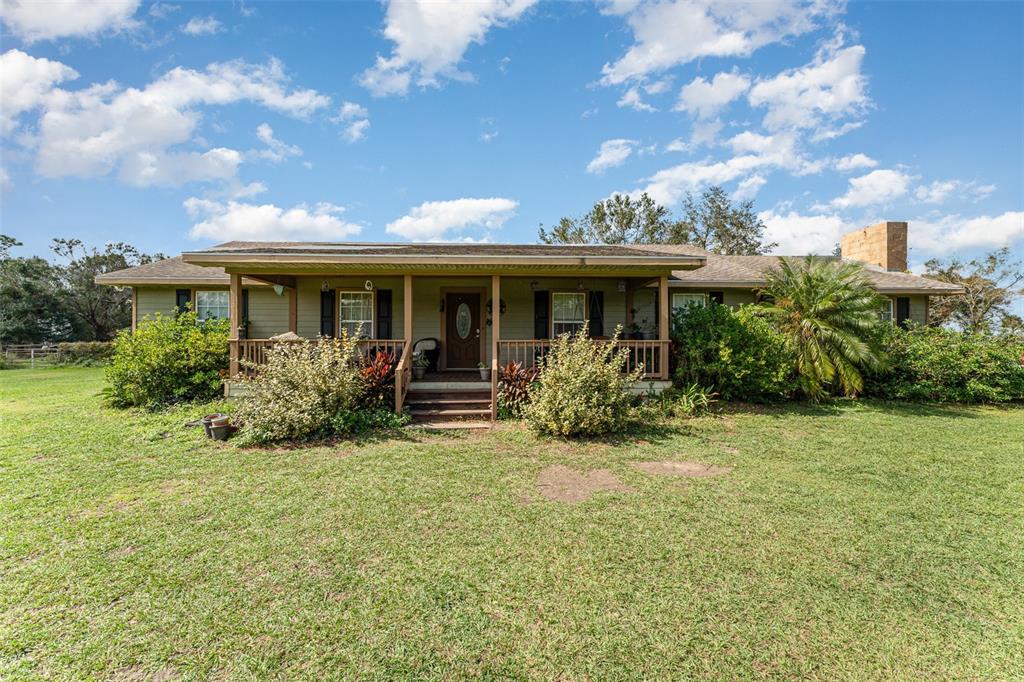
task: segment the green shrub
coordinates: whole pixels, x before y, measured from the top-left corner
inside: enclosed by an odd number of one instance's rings
[[[239,435],[241,444],[259,444],[290,440],[303,440],[350,432],[357,422],[349,415],[356,410],[366,388],[356,339],[343,334],[341,338],[276,345],[267,351],[267,360],[256,375],[243,381],[245,391],[240,399],[236,415],[242,425]]]
[[[782,399],[790,396],[796,387],[794,372],[795,357],[785,340],[766,320],[754,314],[752,308],[744,307],[736,311],[725,305],[710,305],[706,307],[690,306],[676,311],[673,316],[672,337],[675,361],[674,384],[681,389],[696,385],[716,393],[722,400],[760,402]]]
[[[392,409],[387,409],[380,407],[364,407],[357,409],[339,412],[331,421],[331,432],[336,435],[355,435],[380,430],[390,430],[400,428],[409,423],[411,419],[407,412],[397,413]]]
[[[716,399],[716,394],[705,389],[696,384],[692,384],[683,388],[669,388],[654,398],[662,413],[668,416],[677,417],[690,417],[708,412]]]
[[[195,313],[186,312],[173,316],[156,315],[154,319],[145,318],[134,332],[123,330],[116,336],[111,363],[106,372],[107,386],[105,392],[110,403],[118,407],[137,406],[152,408],[184,401],[213,399],[220,393],[222,383],[221,374],[229,367],[228,324],[227,320],[210,320],[198,323]]]
[[[939,402],[992,403],[1024,400],[1024,341],[1017,337],[966,333],[947,329],[915,326],[909,329],[891,328],[883,333],[883,343],[890,360],[888,369],[867,376],[866,394],[888,399]]]
[[[112,358],[114,351],[114,342],[96,341],[87,341],[85,342],[63,342],[58,344],[59,352],[59,363],[67,365],[73,365],[90,366],[107,364]]]
[[[631,423],[636,415],[635,400],[626,390],[629,384],[640,380],[643,374],[642,366],[627,375],[621,374],[630,354],[627,348],[615,346],[619,333],[618,329],[612,342],[595,342],[587,337],[586,326],[578,335],[562,335],[553,341],[549,353],[543,358],[538,379],[530,389],[530,400],[523,410],[524,417],[534,431],[561,436],[597,435],[622,431]]]

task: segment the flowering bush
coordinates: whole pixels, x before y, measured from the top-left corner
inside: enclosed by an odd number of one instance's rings
[[[596,435],[621,431],[629,425],[636,413],[633,398],[627,391],[628,386],[642,378],[644,368],[640,367],[625,375],[621,372],[627,364],[629,349],[615,345],[620,334],[618,329],[611,342],[596,342],[588,338],[586,325],[577,335],[562,335],[553,341],[550,352],[543,358],[538,380],[530,390],[530,400],[522,412],[532,428],[539,432],[562,436]]]
[[[239,435],[241,444],[259,444],[287,440],[300,440],[337,434],[345,422],[345,415],[355,410],[365,388],[356,340],[343,333],[339,339],[322,338],[317,342],[306,341],[276,345],[267,352],[267,362],[254,377],[243,379],[243,396],[240,400],[236,416],[242,425]]]
[[[185,312],[174,316],[163,316],[158,313],[154,319],[147,318],[140,322],[135,331],[121,330],[115,340],[112,360],[106,372],[107,386],[105,393],[109,402],[117,407],[140,406],[152,408],[183,401],[214,399],[222,387],[221,372],[227,369],[229,361],[228,324],[227,320],[210,320],[198,323],[194,312]]]

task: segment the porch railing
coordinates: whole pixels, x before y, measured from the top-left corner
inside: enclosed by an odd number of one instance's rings
[[[623,369],[623,373],[629,373],[642,366],[645,379],[668,379],[668,369],[666,361],[669,341],[655,340],[618,340],[617,345],[628,349],[626,365]],[[552,342],[546,338],[536,340],[502,340],[498,341],[499,355],[499,364],[504,365],[510,362],[518,362],[528,368],[538,367],[542,358],[549,352]]]
[[[412,380],[411,355],[411,350],[412,344],[405,344],[402,353],[395,370],[395,413],[401,413],[408,390]]]
[[[258,366],[266,364],[267,360],[267,351],[275,345],[287,343],[301,343],[297,341],[278,341],[267,339],[234,339],[229,341],[232,357],[237,357],[239,361],[239,373],[252,374]],[[401,356],[406,342],[400,339],[361,339],[357,342],[360,352],[367,355],[378,351],[393,355],[397,358]]]

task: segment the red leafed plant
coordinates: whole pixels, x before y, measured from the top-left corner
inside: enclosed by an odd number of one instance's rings
[[[500,414],[505,417],[518,418],[522,415],[523,409],[529,400],[529,388],[538,376],[538,369],[533,367],[524,367],[522,363],[513,361],[499,368],[498,400]]]
[[[365,386],[362,402],[366,407],[382,407],[387,408],[394,403],[395,354],[378,351],[367,356],[361,374]]]

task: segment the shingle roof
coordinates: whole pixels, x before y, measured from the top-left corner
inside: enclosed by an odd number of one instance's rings
[[[307,250],[311,248],[323,248],[328,254],[333,249],[343,253],[358,248],[363,254],[386,255],[400,252],[412,255],[429,255],[436,252],[505,256],[546,254],[553,255],[637,255],[652,254],[707,258],[705,264],[697,269],[673,271],[672,287],[755,287],[765,284],[765,271],[777,265],[781,256],[720,256],[691,245],[644,245],[614,246],[604,245],[570,246],[474,244],[344,244],[281,242],[242,242],[236,241],[215,246],[211,250],[244,253],[279,252],[283,249]],[[115,285],[150,284],[154,285],[195,284],[227,285],[230,279],[222,267],[204,266],[187,263],[180,256],[97,276],[97,283]],[[907,273],[889,272],[867,267],[867,277],[878,291],[884,293],[925,293],[948,294],[962,293],[962,289],[953,285]]]
[[[767,280],[765,276],[768,270],[777,266],[781,258],[804,258],[788,256],[725,256],[707,253],[705,266],[692,270],[673,271],[673,287],[697,287],[720,286],[725,288],[734,287],[753,287],[763,285]],[[907,273],[885,271],[869,266],[865,266],[866,277],[879,293],[922,293],[953,294],[962,293],[962,287]]]
[[[576,257],[581,256],[648,257],[666,256],[701,257],[706,253],[700,248],[683,245],[628,245],[582,244],[555,245],[537,244],[447,243],[346,243],[324,242],[272,242],[230,241],[197,253],[244,253],[259,254],[282,253],[367,256],[418,256],[429,257],[462,256],[504,257],[527,256],[531,257],[558,256]]]
[[[186,263],[181,256],[177,256],[113,272],[98,275],[95,279],[96,283],[115,285],[152,284],[228,284],[230,279],[223,268],[202,266]]]

